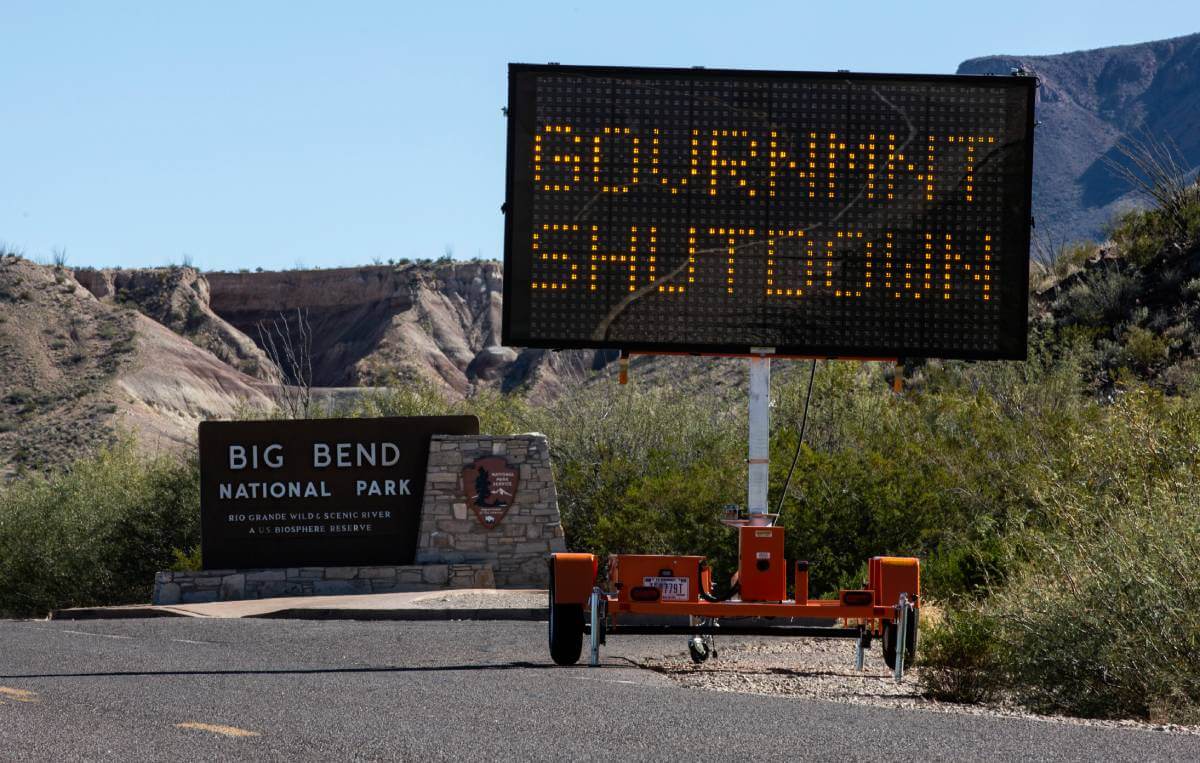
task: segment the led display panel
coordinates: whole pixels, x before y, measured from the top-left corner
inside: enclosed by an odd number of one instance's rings
[[[733,353],[773,347],[777,354],[853,357],[1025,358],[1026,350],[1034,78],[1025,76],[984,77],[582,67],[513,64],[510,75],[503,335],[505,344],[518,346]]]

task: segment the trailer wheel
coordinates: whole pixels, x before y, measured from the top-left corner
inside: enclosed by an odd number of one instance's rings
[[[577,663],[582,652],[584,629],[584,615],[582,606],[575,604],[555,604],[554,569],[551,567],[549,585],[549,617],[548,630],[550,654],[554,662],[559,665],[573,665]]]
[[[883,625],[881,642],[884,661],[888,668],[894,669],[896,660],[896,647],[898,624],[890,621],[885,621]],[[911,611],[908,621],[908,630],[905,641],[905,663],[907,667],[915,658],[917,643],[918,631],[919,609],[914,607]]]
[[[713,655],[710,651],[709,646],[701,636],[696,636],[688,640],[688,647],[690,656],[694,664],[701,664],[709,659]]]

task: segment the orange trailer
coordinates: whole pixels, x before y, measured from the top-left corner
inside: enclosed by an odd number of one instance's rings
[[[550,561],[550,599],[549,635],[551,656],[560,665],[576,664],[582,655],[585,635],[591,637],[590,664],[598,664],[598,649],[608,635],[689,635],[691,656],[699,663],[713,654],[713,635],[793,636],[857,639],[856,667],[862,668],[862,652],[878,637],[886,664],[902,677],[904,664],[915,656],[920,596],[918,559],[905,557],[873,557],[869,563],[869,579],[865,588],[840,590],[834,599],[810,599],[807,595],[807,562],[796,562],[795,595],[786,598],[782,584],[772,578],[769,585],[779,595],[768,599],[756,594],[737,594],[721,600],[712,592],[711,577],[700,556],[613,555],[601,576],[599,558],[591,554],[553,554]],[[631,615],[690,616],[693,625],[622,624]],[[764,619],[834,621],[837,625],[743,625],[715,622],[747,618]],[[786,576],[786,567],[781,557],[777,567]],[[741,579],[747,561],[743,545]],[[783,528],[771,528],[781,535]]]
[[[917,558],[880,556],[870,559],[864,588],[839,590],[835,598],[813,599],[808,596],[809,562],[796,560],[792,568],[792,596],[788,595],[789,566],[784,554],[785,528],[774,525],[775,515],[766,512],[767,418],[770,365],[769,349],[750,357],[750,397],[749,498],[745,515],[738,511],[722,521],[738,530],[739,568],[725,595],[714,593],[710,572],[702,556],[618,554],[609,558],[602,571],[599,557],[584,553],[553,554],[550,559],[549,645],[553,660],[560,665],[577,664],[582,654],[585,636],[589,637],[589,665],[599,664],[599,649],[610,634],[687,634],[691,656],[698,663],[716,655],[713,635],[794,636],[843,638],[856,640],[855,665],[861,670],[864,652],[878,637],[885,661],[900,681],[905,663],[915,656],[920,598],[920,564]],[[689,625],[644,624],[643,616],[688,617]]]

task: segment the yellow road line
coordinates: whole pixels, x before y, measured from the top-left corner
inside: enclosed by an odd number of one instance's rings
[[[175,724],[177,728],[197,730],[205,731],[226,736],[240,738],[261,736],[258,732],[225,725],[196,722],[187,722]]]
[[[11,699],[19,702],[32,703],[36,703],[40,701],[36,693],[28,690],[19,689],[2,686],[0,686],[0,697]]]

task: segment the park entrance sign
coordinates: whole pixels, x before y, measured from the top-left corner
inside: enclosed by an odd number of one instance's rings
[[[1034,78],[765,72],[515,65],[510,70],[504,317],[504,344],[552,348],[597,347],[635,351],[741,353],[765,347],[783,355],[1021,359],[1026,355]]]
[[[431,435],[478,435],[478,420],[472,416],[421,417],[230,422],[204,422],[200,424],[202,556],[205,569],[265,568],[412,564],[417,546]]]

